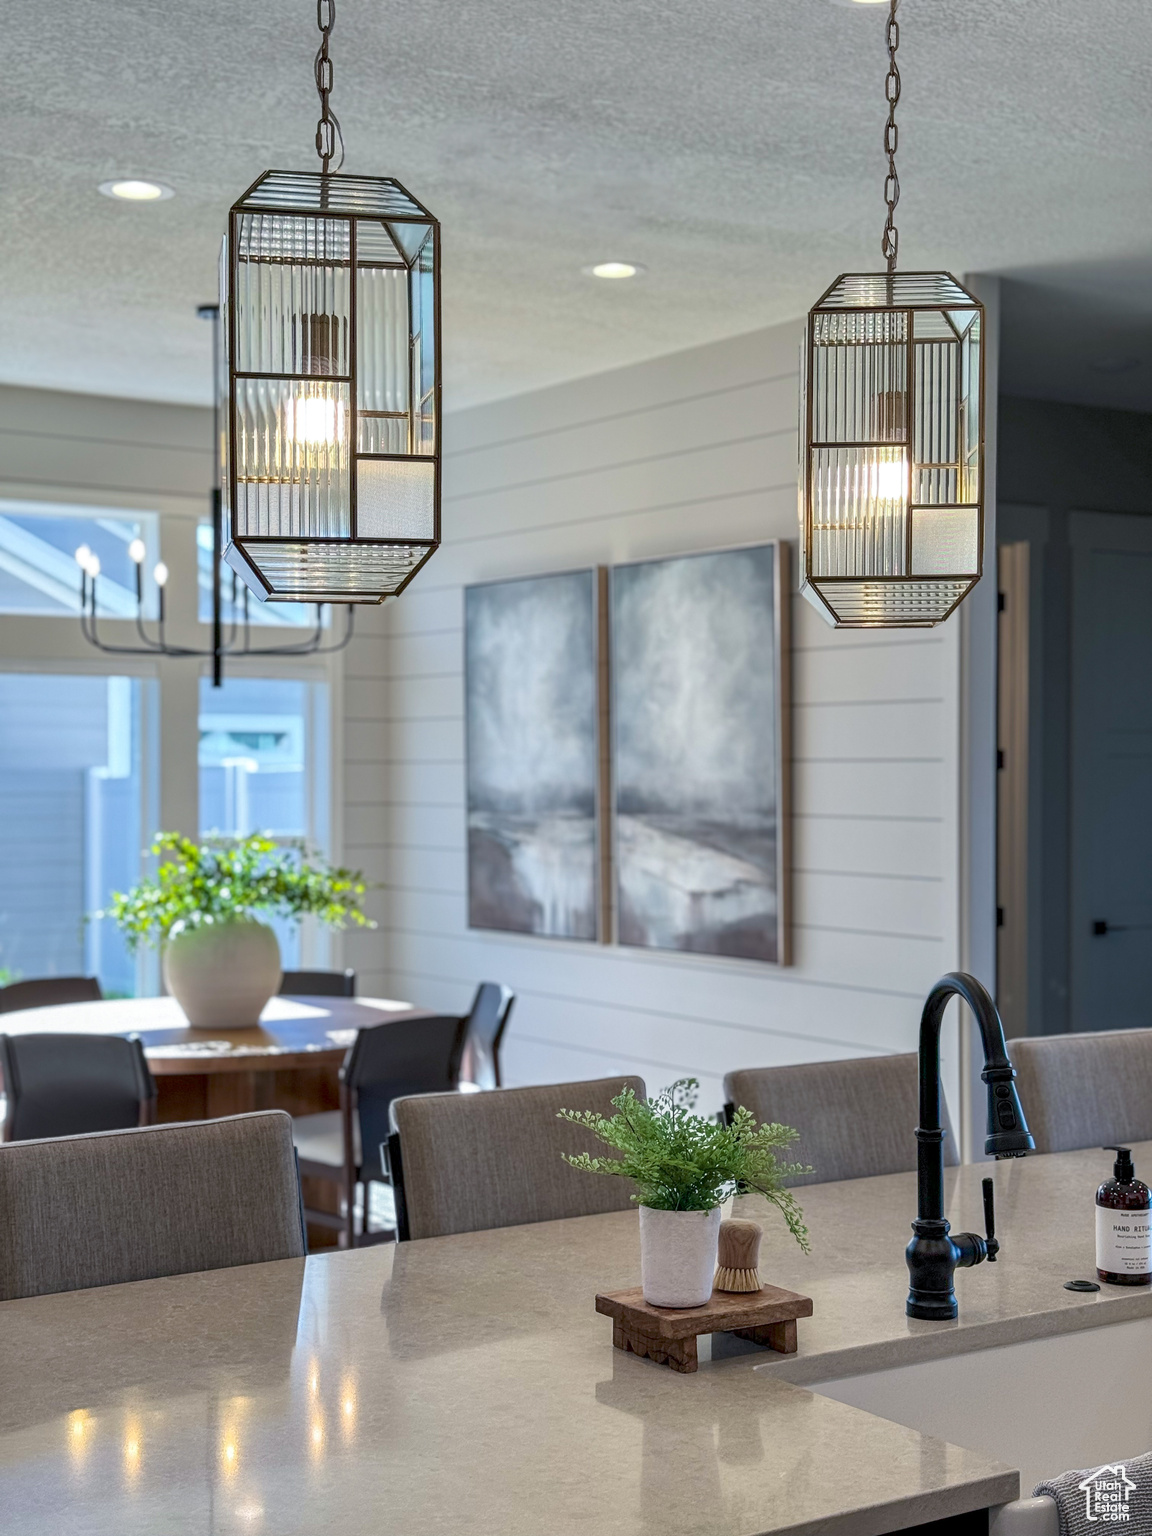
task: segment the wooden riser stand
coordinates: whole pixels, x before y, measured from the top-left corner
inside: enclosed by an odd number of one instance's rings
[[[697,1338],[701,1335],[725,1331],[787,1355],[797,1350],[797,1318],[812,1316],[813,1307],[811,1298],[766,1284],[757,1292],[738,1294],[714,1291],[710,1301],[702,1307],[687,1309],[657,1308],[644,1301],[641,1287],[596,1296],[596,1311],[613,1319],[613,1344],[618,1349],[651,1359],[683,1374],[698,1370]]]

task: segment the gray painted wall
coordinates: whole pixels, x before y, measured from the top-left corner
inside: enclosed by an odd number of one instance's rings
[[[1069,992],[1071,613],[1072,553],[1068,538],[1068,517],[1075,510],[1152,515],[1152,415],[1001,395],[999,407],[998,531],[1001,542],[1024,540],[1031,545],[1028,886],[1029,914],[1029,1033],[1057,1033],[1070,1029]]]

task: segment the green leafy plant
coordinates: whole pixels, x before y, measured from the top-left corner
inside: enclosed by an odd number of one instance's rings
[[[297,918],[310,913],[329,926],[376,926],[360,909],[366,886],[361,873],[327,865],[299,843],[281,844],[263,834],[201,846],[177,833],[159,833],[149,851],[161,859],[155,877],[145,879],[127,893],[113,892],[107,909],[96,915],[111,918],[124,935],[130,948],[162,942],[172,936],[174,928],[225,922],[262,914]]]
[[[710,1210],[733,1194],[755,1192],[779,1209],[793,1236],[806,1253],[810,1248],[800,1206],[782,1180],[813,1171],[804,1165],[780,1162],[776,1154],[795,1141],[799,1132],[779,1124],[758,1124],[750,1110],[738,1107],[729,1126],[693,1113],[699,1081],[689,1077],[677,1081],[651,1101],[642,1101],[627,1087],[611,1101],[618,1112],[608,1119],[591,1111],[561,1110],[558,1117],[593,1133],[602,1142],[621,1153],[620,1157],[561,1154],[572,1167],[592,1173],[631,1178],[638,1187],[632,1198],[641,1205],[664,1210]]]

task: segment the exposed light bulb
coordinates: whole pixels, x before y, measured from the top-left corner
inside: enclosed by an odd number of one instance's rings
[[[99,575],[101,568],[101,564],[99,559],[95,554],[91,554],[88,560],[86,568],[89,576],[94,579]]]
[[[157,563],[154,568],[153,577],[156,584],[162,588],[166,586],[169,576],[169,571],[167,565],[162,561]]]
[[[285,431],[289,439],[300,445],[311,446],[336,445],[344,436],[344,422],[345,414],[343,401],[327,395],[290,397],[285,403]]]
[[[907,460],[902,457],[872,462],[868,469],[869,489],[875,499],[883,501],[903,501],[907,495]]]
[[[129,543],[127,552],[131,560],[137,565],[141,565],[144,560],[146,552],[144,541],[140,538],[136,537]]]
[[[87,544],[82,544],[74,551],[74,557],[77,563],[83,570],[87,571],[89,562],[92,557],[92,552],[90,548]]]

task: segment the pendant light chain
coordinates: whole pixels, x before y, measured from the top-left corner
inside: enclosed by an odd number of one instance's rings
[[[317,0],[317,22],[322,41],[316,55],[314,68],[316,88],[320,99],[321,113],[317,126],[315,142],[317,153],[321,160],[323,174],[328,175],[338,147],[339,153],[336,169],[340,169],[344,161],[344,144],[339,120],[331,110],[330,99],[333,83],[333,67],[329,52],[329,43],[335,20],[335,0]]]
[[[887,271],[890,276],[896,272],[899,237],[894,221],[895,210],[900,196],[900,187],[894,158],[898,147],[898,128],[895,115],[901,92],[901,79],[896,59],[900,38],[899,25],[896,16],[898,0],[891,0],[887,27],[887,41],[889,64],[885,87],[889,110],[884,136],[884,145],[888,161],[888,168],[884,190],[887,213],[882,240],[882,253],[887,261]]]

